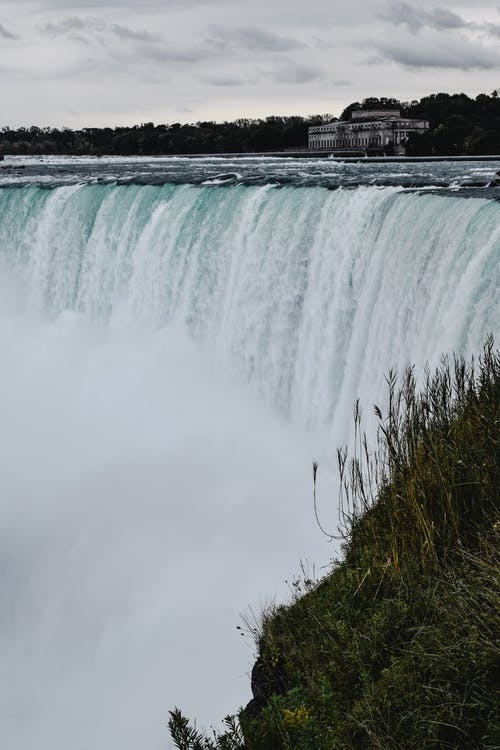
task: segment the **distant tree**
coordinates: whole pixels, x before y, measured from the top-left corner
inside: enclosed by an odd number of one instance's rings
[[[262,119],[240,118],[232,122],[201,121],[195,124],[172,123],[156,125],[151,121],[130,127],[102,128],[85,127],[79,130],[53,128],[37,125],[12,129],[5,125],[1,129],[0,151],[5,154],[34,154],[38,153],[151,155],[162,154],[245,152],[305,148],[307,143],[308,127],[333,120],[332,114],[317,114],[306,118],[299,116],[273,116]],[[500,153],[500,96],[496,89],[489,95],[482,93],[473,99],[464,94],[435,93],[418,101],[403,102],[391,97],[371,97],[351,103],[341,114],[340,119],[350,119],[353,111],[371,109],[401,109],[404,116],[430,120],[430,130],[422,135],[411,135],[407,147],[408,153],[414,155]]]

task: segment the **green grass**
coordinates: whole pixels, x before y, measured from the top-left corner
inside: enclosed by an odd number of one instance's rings
[[[320,583],[299,582],[293,603],[264,613],[256,638],[258,658],[253,680],[256,699],[227,724],[227,731],[210,739],[195,731],[176,708],[168,724],[176,746],[182,750],[418,750],[444,749],[489,750],[500,747],[497,672],[500,673],[499,614],[500,456],[500,354],[489,339],[478,362],[444,361],[419,392],[410,369],[399,384],[391,372],[388,377],[389,403],[387,415],[375,408],[380,423],[376,450],[371,452],[362,431],[359,406],[355,407],[356,447],[353,458],[339,451],[341,483],[341,530],[344,540],[344,557]]]

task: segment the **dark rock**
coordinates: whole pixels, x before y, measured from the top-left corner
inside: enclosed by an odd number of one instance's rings
[[[289,686],[284,666],[284,662],[282,657],[278,657],[276,663],[271,666],[267,665],[260,656],[255,663],[251,675],[251,686],[253,698],[247,705],[244,710],[245,714],[250,718],[255,718],[262,710],[268,702],[272,695],[282,695],[286,693]]]

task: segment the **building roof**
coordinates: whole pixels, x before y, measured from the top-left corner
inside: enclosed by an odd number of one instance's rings
[[[400,109],[393,109],[389,110],[385,110],[353,110],[351,113],[351,120],[375,120],[399,118],[401,117]]]

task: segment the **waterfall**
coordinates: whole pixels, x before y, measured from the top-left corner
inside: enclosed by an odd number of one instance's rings
[[[496,201],[413,193],[395,188],[364,187],[353,190],[313,188],[155,186],[73,185],[49,190],[34,186],[0,190],[0,251],[11,274],[23,285],[24,298],[52,313],[74,310],[102,323],[155,329],[171,322],[186,326],[193,338],[239,381],[249,382],[262,398],[302,424],[317,426],[339,420],[342,425],[356,395],[378,398],[378,383],[389,367],[403,368],[410,363],[434,363],[441,352],[477,352],[486,334],[497,330],[500,317],[499,284],[500,206]]]
[[[320,459],[318,499],[322,523],[335,531],[337,516],[334,477],[328,474],[328,458],[347,439],[355,397],[367,408],[382,400],[387,369],[436,363],[442,352],[477,353],[489,331],[499,336],[500,204],[491,200],[370,186],[348,189],[262,185],[225,186],[102,184],[0,188],[0,674],[0,722],[3,745],[10,750],[118,750],[162,750],[168,746],[167,711],[176,704],[205,727],[249,701],[252,649],[235,628],[249,606],[258,613],[268,597],[285,598],[301,557],[320,568],[340,550],[326,543],[315,523],[311,497],[311,457]]]

